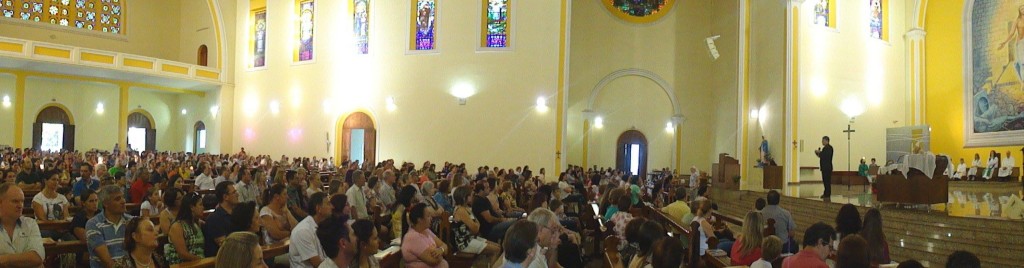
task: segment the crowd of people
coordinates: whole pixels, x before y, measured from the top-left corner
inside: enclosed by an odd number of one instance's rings
[[[674,220],[698,223],[700,256],[717,249],[727,253],[733,265],[757,267],[824,267],[826,260],[833,260],[838,268],[892,263],[878,210],[870,209],[862,217],[853,205],[841,208],[834,227],[821,222],[804,229],[801,244],[794,240],[797,227],[790,213],[780,206],[781,195],[773,190],[744,216],[742,230],[737,236],[714,216],[715,207],[707,185],[697,183],[701,174],[693,167],[689,178],[664,170],[651,181],[608,168],[570,166],[553,182],[547,182],[544,168],[535,173],[528,166],[504,169],[484,166],[471,173],[464,164],[397,164],[392,159],[376,163],[343,162],[335,167],[333,159],[273,157],[242,152],[232,155],[132,152],[43,152],[34,150],[0,149],[0,170],[6,179],[0,186],[0,226],[6,233],[0,246],[0,267],[37,267],[46,259],[44,244],[60,241],[85,241],[87,251],[60,259],[62,265],[99,267],[164,267],[174,264],[214,259],[217,267],[380,267],[376,253],[391,246],[399,248],[399,257],[406,267],[448,267],[448,259],[457,253],[497,267],[582,267],[587,261],[583,259],[580,210],[593,201],[600,206],[597,215],[621,241],[622,263],[629,267],[682,267],[684,246],[682,239],[670,237],[660,222],[634,216],[630,209],[656,205]],[[964,251],[952,254],[948,263],[977,263],[977,258]],[[263,257],[263,248],[288,242],[286,254]],[[69,221],[71,230],[40,230],[39,223]],[[649,196],[675,186],[671,201]],[[769,218],[775,222],[775,229],[763,233]],[[707,246],[712,236],[719,241],[717,248]],[[137,211],[128,209],[127,203],[139,204]],[[31,213],[22,213],[30,203]]]

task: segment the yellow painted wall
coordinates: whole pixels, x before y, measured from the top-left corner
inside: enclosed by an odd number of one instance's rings
[[[925,79],[926,95],[925,120],[932,126],[931,147],[932,151],[948,154],[954,159],[964,158],[969,163],[975,153],[979,154],[984,162],[990,150],[1004,153],[1009,150],[1019,158],[1021,146],[964,148],[964,104],[963,22],[964,0],[928,1],[924,30],[928,33],[925,37]]]
[[[682,164],[688,166],[710,167],[713,134],[711,129],[715,110],[707,105],[712,102],[710,59],[704,40],[710,33],[711,18],[709,1],[677,1],[670,13],[656,22],[648,24],[632,24],[615,17],[597,1],[573,1],[570,46],[569,85],[567,129],[568,154],[566,158],[569,164],[582,164],[583,152],[583,123],[582,112],[586,107],[592,91],[602,78],[619,69],[636,68],[650,71],[661,77],[672,87],[687,120],[683,123]],[[605,128],[592,132],[588,165],[614,166],[616,140],[623,131],[634,125],[645,134],[652,149],[648,164],[649,169],[673,166],[674,143],[664,127],[674,113],[666,96],[656,84],[644,78],[624,77],[614,81],[599,94],[593,110],[605,118]]]
[[[15,105],[14,100],[15,102],[15,78],[13,75],[5,74],[0,74],[0,101],[5,96],[9,96],[12,102],[12,106],[8,107],[0,106],[0,124],[7,126],[12,126],[14,121]],[[14,136],[14,131],[5,126],[4,130],[0,131],[0,145],[8,145],[13,146]]]
[[[86,35],[69,29],[43,27],[20,24],[0,23],[0,35],[9,37],[103,50],[127,53],[164,59],[179,60],[179,41],[180,33],[179,28],[181,17],[181,1],[129,1],[125,3],[125,26],[126,34],[109,37],[99,37],[103,33],[94,33]],[[127,41],[121,40],[114,38],[127,38]],[[194,62],[194,58],[187,62]],[[198,2],[200,0],[187,0]]]
[[[217,63],[217,47],[215,30],[212,16],[207,0],[186,0],[180,2],[180,25],[179,34],[180,38],[179,47],[179,55],[176,59],[182,62],[193,64],[198,64],[197,59],[197,55],[199,46],[204,44],[209,48],[208,67],[218,68]]]
[[[368,110],[378,123],[378,159],[418,162],[428,160],[465,162],[471,165],[483,164],[507,166],[528,164],[535,169],[542,167],[552,170],[555,154],[553,134],[555,130],[554,98],[556,91],[560,3],[556,1],[516,1],[516,9],[530,12],[514,12],[514,49],[509,52],[477,52],[480,28],[480,1],[438,2],[438,54],[406,55],[409,1],[374,1],[370,54],[356,57],[350,35],[351,19],[345,15],[345,1],[318,1],[315,44],[315,63],[291,65],[293,17],[291,1],[269,1],[268,64],[265,70],[251,71],[241,67],[236,69],[236,84],[233,92],[234,112],[231,152],[243,147],[250,153],[327,156],[334,154],[333,149],[327,147],[328,136],[336,146],[334,125],[342,114],[361,109]],[[477,90],[465,106],[460,106],[450,92],[452,87],[461,82],[470,85]],[[247,22],[236,25],[234,41],[244,44],[249,39]],[[551,110],[542,114],[533,111],[537,96],[546,96]],[[247,66],[248,51],[235,50],[235,66]],[[238,18],[249,18],[246,4],[240,2],[235,14]],[[385,106],[385,97],[395,97],[398,110],[388,111]],[[269,111],[271,100],[280,102],[280,113],[275,115]],[[330,112],[323,109],[327,99]]]
[[[728,153],[732,155],[738,155],[737,135],[741,132],[737,128],[739,119],[737,110],[738,104],[738,88],[741,77],[738,72],[739,64],[740,14],[739,10],[740,0],[718,0],[711,2],[712,21],[709,36],[721,35],[715,42],[721,57],[711,63],[712,73],[711,89],[713,93],[714,112],[712,125],[714,145],[711,152],[712,161],[717,162],[717,153]],[[702,170],[706,171],[710,170],[710,166],[697,166]],[[710,53],[705,55],[710,57]]]
[[[89,150],[95,148],[110,150],[117,141],[116,128],[118,124],[117,117],[117,107],[119,92],[117,87],[111,84],[29,77],[26,81],[23,143],[19,147],[32,147],[32,126],[38,114],[45,105],[54,101],[68,108],[76,126],[76,140],[75,149],[81,151]],[[100,101],[104,104],[104,113],[98,114],[95,109]]]
[[[786,26],[786,3],[775,1],[761,1],[751,0],[750,13],[750,53],[748,105],[741,116],[749,116],[751,109],[765,110],[757,120],[749,119],[746,125],[748,133],[746,141],[747,151],[746,158],[734,155],[741,163],[743,169],[747,169],[746,187],[760,187],[763,176],[761,170],[751,168],[759,157],[757,149],[763,134],[768,140],[774,156],[781,165],[785,158],[785,152],[782,145],[785,138],[784,110],[785,96],[785,89],[784,85],[786,60],[785,48],[786,42],[785,36]]]
[[[838,4],[838,22],[836,30],[813,24],[814,3],[808,0],[800,9],[799,58],[800,70],[798,132],[797,140],[804,141],[798,157],[800,166],[819,166],[819,160],[813,151],[821,146],[821,136],[829,136],[835,151],[833,161],[834,170],[851,170],[856,170],[860,158],[877,158],[880,163],[885,162],[886,128],[910,126],[909,117],[911,110],[908,100],[909,91],[907,83],[906,62],[906,42],[902,35],[907,32],[906,17],[911,13],[904,1],[888,1],[888,12],[887,21],[890,35],[887,42],[869,37],[868,1],[845,1]],[[847,100],[856,100],[865,110],[851,126],[855,130],[848,150],[847,135],[843,132],[850,120],[840,107]]]

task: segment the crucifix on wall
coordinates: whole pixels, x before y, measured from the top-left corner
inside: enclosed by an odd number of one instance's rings
[[[851,160],[852,162],[851,153],[851,137],[853,132],[856,132],[851,126],[855,119],[851,118],[850,122],[848,125],[847,129],[843,130],[843,132],[847,134],[848,142],[848,167],[847,171],[852,171],[851,166]]]

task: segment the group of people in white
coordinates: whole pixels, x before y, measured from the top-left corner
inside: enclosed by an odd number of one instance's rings
[[[1011,152],[1007,151],[1003,156],[1001,161],[998,155],[993,149],[990,154],[985,166],[982,166],[979,154],[975,154],[974,159],[971,166],[967,166],[963,158],[960,158],[956,170],[950,178],[957,180],[975,180],[1006,179],[1012,175],[1013,170],[1016,165],[1016,161]]]

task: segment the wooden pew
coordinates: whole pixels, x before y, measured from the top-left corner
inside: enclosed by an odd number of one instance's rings
[[[60,241],[62,242],[50,243],[45,243],[44,246],[45,255],[44,262],[44,267],[57,267],[60,265],[58,256],[64,254],[71,254],[85,252],[87,251],[87,244],[83,241]]]
[[[607,236],[604,240],[604,267],[615,268],[621,268],[626,266],[621,262],[621,257],[619,253],[617,248],[620,242],[617,236]]]
[[[374,258],[377,258],[380,267],[400,267],[402,262],[401,257],[401,253],[400,249],[396,246],[391,246],[385,250],[374,255]]]
[[[288,239],[274,244],[261,246],[265,259],[271,259],[280,255],[287,254],[289,243]],[[216,264],[216,256],[212,256],[197,260],[171,265],[172,268],[203,268],[214,267]]]
[[[63,231],[71,231],[71,221],[38,221],[38,226],[40,230]]]

